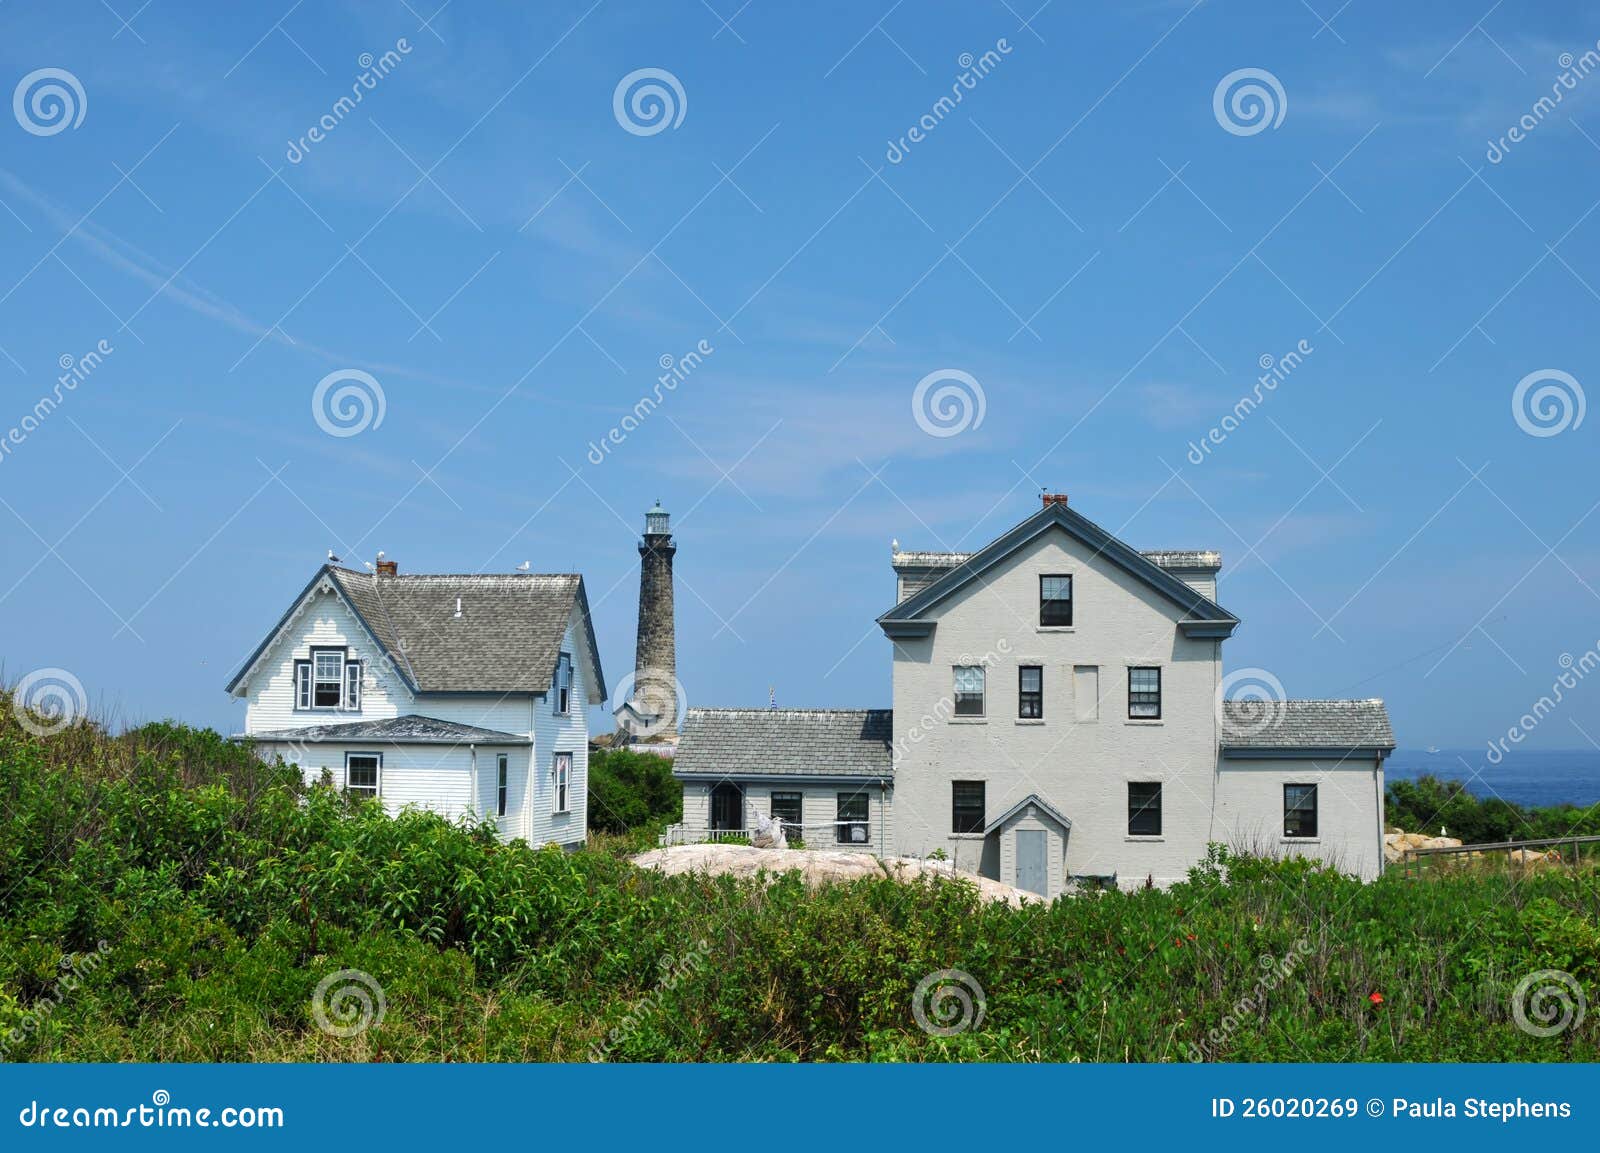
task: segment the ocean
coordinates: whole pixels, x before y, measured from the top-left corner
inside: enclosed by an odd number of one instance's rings
[[[1425,774],[1463,781],[1474,795],[1484,798],[1497,797],[1534,808],[1568,803],[1583,806],[1600,803],[1600,750],[1511,751],[1497,764],[1489,764],[1485,747],[1468,750],[1438,750],[1398,749],[1385,761],[1386,780],[1413,780]]]

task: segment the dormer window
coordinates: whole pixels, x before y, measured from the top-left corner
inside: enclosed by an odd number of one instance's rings
[[[1040,580],[1040,606],[1039,623],[1041,627],[1071,626],[1073,622],[1072,601],[1072,577],[1068,575],[1041,575]]]
[[[297,710],[325,710],[356,711],[360,709],[362,662],[348,660],[348,650],[343,648],[312,648],[310,660],[296,661],[294,668]]]
[[[568,715],[571,710],[572,659],[569,653],[560,653],[556,670],[554,688],[554,710],[557,715]]]

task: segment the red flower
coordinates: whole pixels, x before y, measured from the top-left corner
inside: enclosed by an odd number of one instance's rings
[[[1187,940],[1192,941],[1196,940],[1196,936],[1193,934],[1187,934],[1186,937]]]
[[[1373,992],[1369,995],[1368,999],[1372,1004],[1377,1005],[1384,1003],[1385,998],[1383,996],[1380,992]]]

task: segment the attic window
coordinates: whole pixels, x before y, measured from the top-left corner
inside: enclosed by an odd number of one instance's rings
[[[572,658],[570,654],[562,652],[559,656],[555,677],[554,710],[557,715],[568,715],[571,710]]]
[[[1073,622],[1072,603],[1072,577],[1068,575],[1041,575],[1040,580],[1040,610],[1039,623],[1041,627],[1071,626]]]
[[[331,710],[358,711],[360,706],[362,662],[347,660],[347,650],[342,648],[312,649],[310,660],[295,661],[295,707],[299,710]]]

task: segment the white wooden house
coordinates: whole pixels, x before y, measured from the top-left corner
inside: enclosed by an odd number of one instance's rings
[[[1384,761],[1395,741],[1381,700],[1227,700],[1222,649],[1241,621],[1216,602],[1220,554],[1207,551],[1140,552],[1051,496],[1034,514],[974,554],[893,551],[897,603],[877,620],[892,646],[893,710],[690,709],[673,770],[685,786],[684,823],[673,838],[727,837],[760,812],[799,826],[807,847],[858,847],[884,855],[944,855],[966,869],[1052,898],[1077,882],[1170,883],[1203,858],[1211,841],[1269,854],[1315,856],[1368,879],[1382,868]]]
[[[372,574],[326,564],[315,574],[226,687],[246,704],[244,733],[263,752],[300,765],[309,783],[326,778],[336,786],[379,799],[390,812],[412,805],[448,816],[492,817],[504,837],[576,847],[586,839],[588,706],[603,703],[607,695],[582,578],[575,574],[400,575],[394,561],[380,561]]]

